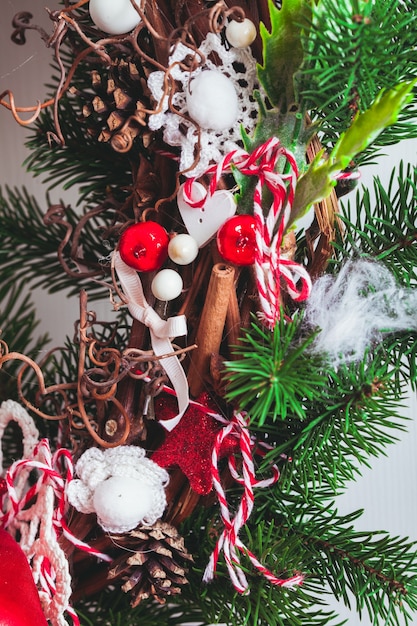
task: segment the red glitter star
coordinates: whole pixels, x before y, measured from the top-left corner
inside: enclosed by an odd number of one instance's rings
[[[200,495],[206,495],[212,490],[211,465],[212,453],[218,433],[225,426],[196,404],[191,404],[179,423],[171,432],[167,432],[164,442],[152,455],[152,460],[163,468],[178,466],[187,477],[193,490]],[[175,415],[177,408],[176,400],[171,397],[159,396],[155,400],[155,413],[161,420],[170,418]],[[229,435],[222,443],[221,456],[228,456],[239,448],[237,439]],[[207,405],[207,395],[205,394],[198,399],[199,404]]]

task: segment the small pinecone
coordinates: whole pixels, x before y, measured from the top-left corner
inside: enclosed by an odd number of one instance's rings
[[[75,88],[70,90],[82,100],[82,114],[87,127],[87,132],[101,142],[109,142],[114,149],[119,152],[126,152],[131,148],[136,137],[141,136],[145,148],[149,142],[151,134],[146,125],[146,109],[149,109],[148,91],[143,69],[132,60],[114,59],[105,78],[100,74],[98,69],[91,69],[91,85],[94,92],[93,97],[89,90],[85,92]]]
[[[143,600],[151,597],[163,604],[168,596],[181,593],[181,587],[187,583],[185,563],[193,561],[192,557],[187,551],[184,545],[184,541],[175,527],[167,523],[159,521],[152,528],[139,527],[124,535],[111,535],[112,541],[119,547],[127,550],[120,556],[113,560],[109,574],[110,579],[121,578],[125,581],[122,587],[123,591],[130,592],[132,599],[131,604],[134,608]]]

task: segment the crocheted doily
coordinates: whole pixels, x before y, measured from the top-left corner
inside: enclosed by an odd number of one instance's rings
[[[180,64],[190,55],[196,57],[196,51],[181,43],[174,46],[169,60],[170,74],[177,84],[177,91],[173,94],[170,110],[168,96],[163,92],[165,73],[161,71],[151,73],[148,79],[148,86],[154,98],[158,103],[158,112],[149,116],[149,128],[153,130],[163,129],[163,139],[169,146],[181,146],[179,170],[189,177],[197,177],[204,173],[210,164],[217,162],[226,154],[242,145],[241,125],[248,134],[254,129],[258,116],[258,106],[252,92],[257,88],[256,62],[249,47],[241,49],[235,48],[226,49],[218,35],[209,32],[199,49],[205,60],[198,68],[191,72],[183,69]],[[172,112],[172,107],[180,114],[187,114],[186,95],[185,91],[191,78],[195,78],[200,72],[207,69],[220,71],[232,81],[238,97],[238,119],[232,128],[221,131],[198,129],[196,124],[181,115]],[[218,66],[209,57],[214,53],[222,61]],[[197,155],[198,140],[200,143],[200,149]],[[193,166],[197,156],[199,161]]]

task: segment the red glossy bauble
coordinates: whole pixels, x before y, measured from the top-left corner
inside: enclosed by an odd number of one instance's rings
[[[162,266],[168,255],[169,236],[166,230],[159,224],[153,221],[140,222],[130,226],[122,233],[119,243],[119,250],[122,260],[129,266],[141,272],[147,272],[157,270]]]
[[[246,215],[236,215],[225,221],[218,231],[217,236],[217,243],[220,254],[227,261],[236,265],[240,265],[244,266],[253,264],[255,260],[257,248],[256,243],[256,223],[253,216],[244,214]]]

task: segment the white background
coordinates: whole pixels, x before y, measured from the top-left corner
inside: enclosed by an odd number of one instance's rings
[[[372,461],[372,469],[363,468],[362,477],[350,485],[346,494],[339,498],[339,509],[342,514],[364,507],[365,513],[356,526],[361,529],[382,529],[390,531],[394,535],[407,536],[417,541],[417,457],[416,398],[412,396],[403,412],[411,418],[408,433],[401,436],[400,442],[390,447],[386,456]],[[18,105],[29,105],[45,98],[47,92],[43,86],[48,79],[51,51],[46,49],[35,31],[27,32],[27,45],[19,47],[10,42],[11,22],[13,15],[19,10],[30,10],[38,23],[49,29],[50,21],[44,10],[45,0],[2,0],[2,9],[0,25],[0,91],[12,88]],[[21,165],[26,155],[23,145],[26,132],[14,122],[9,112],[2,109],[0,113],[0,184],[15,186],[24,184],[46,210],[45,191],[40,182],[27,175]],[[76,297],[69,300],[61,294],[52,297],[39,290],[35,295],[39,315],[42,322],[40,332],[47,330],[52,334],[55,344],[61,344],[67,335],[72,335],[74,321],[78,315],[78,303]],[[362,184],[369,184],[373,173],[377,173],[381,178],[390,173],[392,167],[401,158],[416,165],[416,143],[408,142],[389,150],[389,155],[381,161],[379,167],[368,168],[362,172]],[[350,626],[371,624],[366,619],[362,621],[342,608]],[[75,200],[55,190],[52,194],[52,200],[57,201],[62,197],[67,203]],[[52,4],[51,9],[57,8]]]

